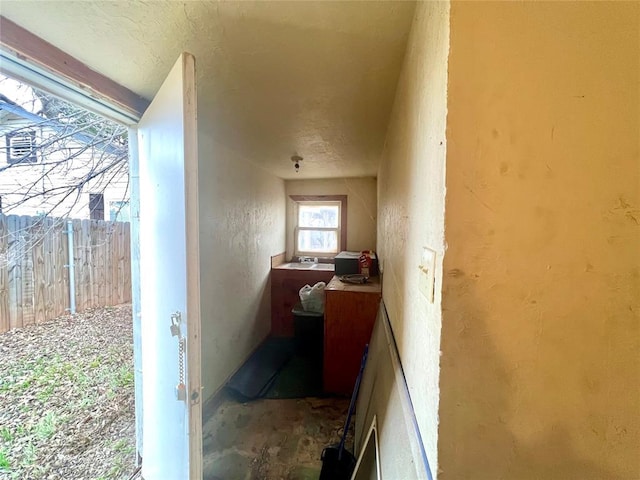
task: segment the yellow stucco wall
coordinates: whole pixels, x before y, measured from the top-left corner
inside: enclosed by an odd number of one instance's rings
[[[514,3],[454,2],[451,7],[447,144],[445,239],[448,245],[444,261],[439,452],[440,479],[548,479],[569,480],[640,479],[640,187],[639,124],[640,3]]]

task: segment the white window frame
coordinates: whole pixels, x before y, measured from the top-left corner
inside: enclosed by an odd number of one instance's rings
[[[324,258],[332,258],[346,248],[346,219],[347,197],[342,195],[326,196],[299,196],[291,195],[290,198],[294,201],[295,205],[294,213],[295,217],[295,225],[293,231],[294,236],[293,243],[293,256],[300,256]],[[325,205],[334,207],[338,205],[338,225],[336,228],[330,227],[299,227],[299,214],[301,205],[308,206],[317,206]],[[298,246],[299,231],[335,231],[337,238],[337,246],[335,252],[317,252],[300,250]]]
[[[25,130],[23,131],[17,131],[6,134],[7,160],[7,164],[32,164],[38,162],[38,158],[36,146],[36,134],[35,130]],[[26,151],[27,147],[29,150],[28,156],[27,154],[14,155],[14,149],[23,149]],[[18,145],[14,145],[14,141],[20,144]],[[28,139],[28,142],[23,140]]]

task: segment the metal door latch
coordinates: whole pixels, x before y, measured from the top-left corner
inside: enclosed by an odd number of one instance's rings
[[[178,337],[178,369],[179,381],[175,389],[176,395],[176,399],[179,401],[187,401],[187,394],[185,382],[185,361],[186,339],[182,336],[181,327],[182,320],[181,313],[178,311],[171,315],[171,322],[170,329],[172,336]]]
[[[179,401],[186,401],[187,395],[186,390],[186,386],[181,383],[176,386],[176,399]]]
[[[180,325],[182,320],[181,319],[181,314],[180,312],[176,312],[176,313],[171,314],[171,322],[170,329],[172,336],[175,336],[180,337]]]

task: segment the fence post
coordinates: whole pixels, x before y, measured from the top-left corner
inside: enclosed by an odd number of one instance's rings
[[[75,289],[75,273],[74,252],[73,229],[73,221],[68,219],[67,224],[68,252],[68,265],[67,265],[69,273],[69,309],[71,314],[76,314]]]

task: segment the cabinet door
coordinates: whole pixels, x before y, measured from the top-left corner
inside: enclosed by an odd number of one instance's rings
[[[343,395],[351,395],[359,369],[364,348],[370,339],[379,305],[380,293],[349,292],[345,291],[326,291],[325,318],[324,359],[323,377],[325,393],[331,393]]]

